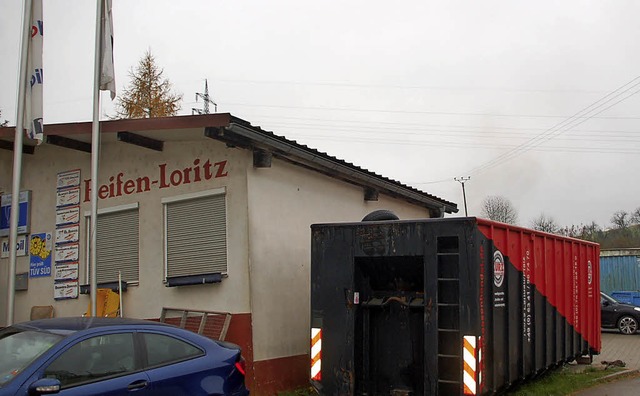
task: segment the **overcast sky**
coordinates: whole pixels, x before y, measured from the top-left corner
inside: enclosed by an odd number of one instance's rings
[[[461,214],[465,214],[461,186],[453,177],[472,176],[466,185],[469,215],[479,215],[483,198],[497,194],[510,200],[518,211],[520,225],[530,226],[533,219],[543,213],[562,225],[595,222],[606,228],[614,211],[640,208],[640,183],[640,94],[640,78],[640,1],[376,1],[315,1],[113,0],[116,81],[119,92],[129,83],[128,73],[149,48],[176,91],[185,94],[180,114],[191,114],[192,108],[203,106],[194,99],[208,78],[209,92],[221,112],[228,112],[265,129],[458,204]],[[91,120],[95,0],[44,0],[44,124]],[[21,0],[0,0],[0,106],[3,118],[15,125]],[[102,94],[102,118],[115,114],[107,93]]]

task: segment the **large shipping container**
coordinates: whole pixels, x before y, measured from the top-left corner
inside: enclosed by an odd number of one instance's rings
[[[495,393],[564,362],[600,351],[599,245],[476,218],[405,220],[312,225],[311,290],[311,383],[324,395],[451,395]]]
[[[635,249],[629,248],[627,249],[612,249],[602,250],[600,254],[600,270],[601,290],[610,295],[615,291],[640,291],[640,249]]]

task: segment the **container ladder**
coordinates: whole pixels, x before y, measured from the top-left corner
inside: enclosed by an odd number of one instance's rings
[[[453,236],[449,237],[437,237],[437,268],[438,290],[437,302],[438,322],[438,395],[462,395],[461,371],[462,367],[462,336],[460,332],[460,290],[459,267],[460,257],[458,237]]]

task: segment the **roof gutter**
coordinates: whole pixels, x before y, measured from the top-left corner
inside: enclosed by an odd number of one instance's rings
[[[315,165],[314,168],[330,169],[346,177],[352,182],[359,185],[372,186],[393,195],[398,195],[423,205],[432,210],[439,210],[443,213],[458,213],[457,207],[427,196],[419,192],[391,181],[387,181],[361,170],[355,169],[337,161],[321,156],[285,141],[280,140],[243,125],[232,122],[225,128],[249,140],[263,145],[273,150],[273,155],[286,157],[287,159],[308,165]]]

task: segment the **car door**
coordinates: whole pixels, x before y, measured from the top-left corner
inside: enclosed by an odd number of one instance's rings
[[[149,386],[149,378],[141,368],[140,358],[135,353],[134,332],[116,332],[94,336],[79,340],[43,367],[39,372],[38,378],[54,378],[60,381],[62,390],[56,395],[67,396],[110,396],[132,394],[139,396],[150,395]]]
[[[602,296],[601,297],[601,327],[616,327],[616,315],[617,317],[616,306],[617,304]]]
[[[147,373],[152,384],[151,389],[154,396],[191,396],[215,394],[225,394],[224,377],[217,372],[214,365],[204,363],[207,359],[204,350],[184,340],[164,334],[148,332],[140,332],[147,359]],[[222,366],[226,364],[222,362],[218,362]],[[225,370],[219,370],[221,374]]]

